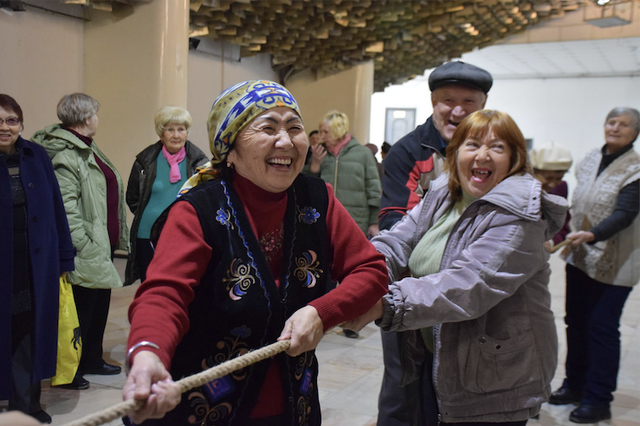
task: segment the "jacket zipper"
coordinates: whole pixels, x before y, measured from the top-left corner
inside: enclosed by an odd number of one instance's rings
[[[433,349],[432,380],[438,404],[440,403],[440,399],[438,391],[438,374],[439,358],[440,342],[439,338],[441,329],[441,324],[438,324],[432,327],[433,339]],[[440,271],[443,267],[442,262],[445,260],[450,249],[450,244],[452,236],[459,227],[461,222],[469,210],[469,207],[477,202],[481,202],[482,198],[473,201],[468,205],[452,228],[447,240],[440,267]],[[441,414],[438,415],[439,419],[441,418]],[[451,208],[456,204],[454,203]]]

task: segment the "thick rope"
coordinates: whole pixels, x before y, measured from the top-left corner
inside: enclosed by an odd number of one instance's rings
[[[566,239],[561,242],[555,245],[550,249],[550,253],[554,253],[558,250],[566,245],[572,241],[568,239]]]
[[[232,372],[246,367],[250,365],[269,358],[288,349],[291,343],[290,340],[283,340],[246,354],[213,367],[200,373],[187,377],[176,382],[181,388],[183,393],[189,390],[203,385],[211,381],[224,376]],[[120,403],[113,406],[70,423],[64,426],[98,426],[120,418],[126,415],[141,409],[145,402],[132,399]]]

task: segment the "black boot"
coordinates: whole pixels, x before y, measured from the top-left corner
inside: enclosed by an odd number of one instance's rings
[[[599,407],[591,405],[581,404],[580,406],[572,411],[570,415],[569,420],[575,423],[597,423],[603,420],[611,419],[611,413],[609,407],[605,406]]]
[[[53,386],[56,388],[68,389],[73,390],[85,390],[89,388],[90,384],[82,375],[78,370],[72,382],[68,384]]]
[[[582,398],[582,393],[571,389],[568,386],[564,385],[563,386],[551,394],[548,403],[554,405],[579,404]]]
[[[50,415],[43,410],[41,408],[40,410],[29,414],[31,416],[37,419],[40,423],[45,424],[50,424],[52,423],[52,419]]]

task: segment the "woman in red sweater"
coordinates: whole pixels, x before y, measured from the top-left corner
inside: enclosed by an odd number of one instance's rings
[[[146,401],[145,407],[130,418],[146,425],[319,425],[321,420],[317,386],[318,362],[313,352],[326,329],[366,313],[387,290],[387,273],[383,257],[378,254],[334,195],[331,187],[318,179],[301,174],[309,144],[296,101],[284,87],[269,81],[245,81],[225,90],[214,103],[208,121],[212,162],[186,185],[194,187],[186,192],[159,218],[154,231],[158,238],[154,258],[129,312],[131,327],[128,357],[132,365],[123,396]],[[179,396],[180,389],[172,382],[284,338],[292,341],[287,353],[240,370]],[[330,283],[341,282],[336,289]]]

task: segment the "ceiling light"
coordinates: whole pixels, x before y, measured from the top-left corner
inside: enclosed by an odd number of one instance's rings
[[[618,0],[614,1],[606,0],[597,0],[598,7],[594,5],[591,7],[587,6],[584,10],[584,22],[601,28],[605,28],[630,24],[633,20],[633,0]]]

